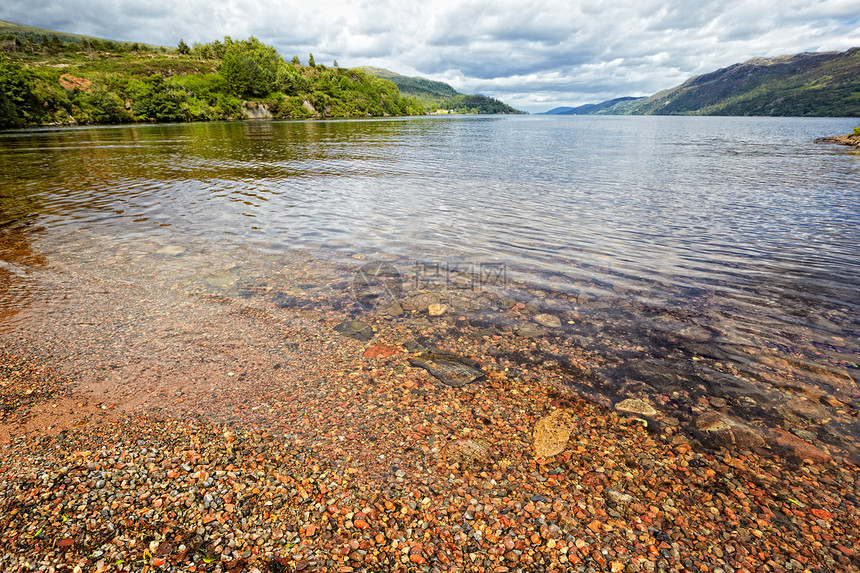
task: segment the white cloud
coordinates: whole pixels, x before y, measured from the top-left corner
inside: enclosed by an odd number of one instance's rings
[[[645,95],[676,85],[688,77],[758,56],[771,56],[807,51],[841,50],[860,45],[860,0],[703,0],[697,3],[678,0],[452,0],[433,2],[418,0],[318,0],[315,4],[279,1],[239,0],[216,1],[128,0],[6,0],[0,8],[0,19],[46,28],[116,39],[174,46],[181,37],[187,42],[207,42],[229,35],[237,39],[253,35],[274,46],[287,58],[314,53],[316,61],[328,63],[336,58],[341,66],[372,65],[449,82],[462,92],[491,95],[528,111],[541,111],[557,105],[577,105],[625,95]]]

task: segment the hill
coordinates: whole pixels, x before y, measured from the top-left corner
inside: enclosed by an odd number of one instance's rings
[[[613,108],[606,113],[678,115],[731,115],[860,117],[860,48],[853,48],[844,52],[806,53],[772,58],[756,58],[689,79],[679,86],[658,93],[650,97]]]
[[[383,68],[369,67],[361,67],[364,71],[377,77],[393,82],[404,95],[416,98],[419,103],[430,111],[441,110],[453,110],[458,113],[505,114],[520,114],[521,112],[496,99],[481,95],[469,95],[458,92],[451,86],[446,83],[419,77],[404,76]]]
[[[32,51],[38,46],[46,44],[62,47],[66,44],[72,44],[84,48],[94,46],[98,49],[100,47],[106,47],[114,49],[134,49],[145,48],[150,50],[168,52],[176,49],[172,48],[137,43],[117,41],[77,34],[61,32],[27,26],[0,20],[0,41],[5,43],[17,41],[17,50]],[[3,51],[16,51],[7,44],[3,46]]]
[[[853,48],[843,52],[805,53],[771,58],[756,58],[689,79],[677,87],[665,90],[646,98],[619,98],[600,103],[576,107],[556,108],[544,113],[554,115],[577,114],[648,115],[702,115],[773,116],[860,117],[860,48]]]
[[[0,128],[32,125],[124,123],[166,121],[204,121],[253,117],[295,118],[318,117],[355,117],[420,114],[425,112],[415,98],[403,97],[393,83],[367,74],[362,71],[314,65],[310,56],[308,66],[302,66],[296,56],[288,63],[275,50],[252,37],[247,40],[225,40],[189,47],[181,41],[178,47],[169,49],[83,37],[63,42],[57,34],[28,36],[23,43],[6,37],[0,47],[0,89]]]
[[[621,97],[595,104],[587,104],[575,107],[558,107],[543,113],[539,115],[592,115],[600,112],[604,112],[612,109],[622,104],[641,99],[636,97]]]

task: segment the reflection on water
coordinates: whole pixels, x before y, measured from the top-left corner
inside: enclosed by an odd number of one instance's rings
[[[33,251],[30,242],[30,235],[34,230],[25,222],[13,219],[0,222],[0,325],[10,325],[14,323],[16,314],[30,303],[38,290],[32,279],[33,273],[45,267],[46,261],[43,256]]]
[[[17,131],[0,134],[3,309],[8,314],[38,286],[31,276],[45,262],[27,250],[32,241],[44,257],[91,276],[115,276],[120,264],[123,280],[152,285],[163,272],[193,279],[218,268],[229,279],[229,269],[254,268],[255,283],[243,284],[239,270],[226,291],[233,297],[253,296],[255,285],[274,279],[282,254],[301,249],[341,278],[312,298],[294,292],[288,300],[362,312],[350,305],[352,273],[369,260],[389,261],[404,276],[431,265],[461,273],[471,265],[503,265],[505,282],[485,286],[481,292],[448,283],[422,286],[443,294],[475,324],[517,329],[510,309],[525,317],[548,312],[562,322],[539,336],[593,353],[598,375],[587,383],[607,397],[640,392],[682,411],[715,398],[727,400],[729,411],[745,418],[809,427],[823,440],[859,436],[858,343],[860,328],[860,155],[842,148],[810,144],[818,136],[846,132],[852,120],[749,118],[503,118],[480,117],[321,122],[255,122]],[[150,269],[141,262],[165,246],[176,250]],[[545,352],[541,359],[564,364],[563,352]],[[37,233],[18,224],[23,217],[42,230]]]

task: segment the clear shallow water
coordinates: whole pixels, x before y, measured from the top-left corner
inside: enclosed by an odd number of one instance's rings
[[[39,299],[39,277],[57,261],[98,275],[100,260],[143,244],[205,245],[210,264],[222,257],[247,260],[299,249],[348,274],[369,260],[389,260],[405,277],[418,268],[504,268],[503,280],[487,286],[493,301],[471,308],[474,320],[505,327],[503,307],[517,301],[562,317],[562,328],[550,332],[602,357],[597,391],[613,397],[635,392],[694,403],[714,397],[728,399],[730,411],[747,419],[775,420],[814,432],[823,440],[860,437],[858,380],[860,308],[860,153],[839,146],[811,143],[818,136],[848,133],[856,121],[835,119],[617,117],[456,117],[322,122],[259,122],[31,130],[0,133],[1,320],[16,329],[15,311]],[[809,400],[822,410],[809,417]],[[348,280],[341,296],[351,297]]]

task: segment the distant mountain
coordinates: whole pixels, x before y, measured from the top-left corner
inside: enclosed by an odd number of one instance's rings
[[[366,66],[361,68],[367,73],[396,84],[402,95],[415,97],[421,105],[428,109],[443,110],[452,110],[459,113],[514,114],[524,113],[496,99],[481,95],[468,95],[458,92],[449,84],[420,77],[404,76],[386,69]]]
[[[860,48],[853,48],[843,52],[805,53],[771,58],[756,58],[689,79],[679,86],[658,93],[648,98],[613,108],[609,113],[677,115],[728,115],[860,117]]]
[[[677,87],[660,92],[647,98],[624,98],[576,108],[557,108],[545,113],[552,114],[676,115],[795,116],[860,117],[860,48],[852,48],[844,52],[805,53],[771,58],[756,58],[689,79]]]
[[[575,107],[558,107],[541,114],[544,115],[590,115],[609,110],[619,105],[644,98],[630,97],[621,97],[595,104],[587,104]]]

